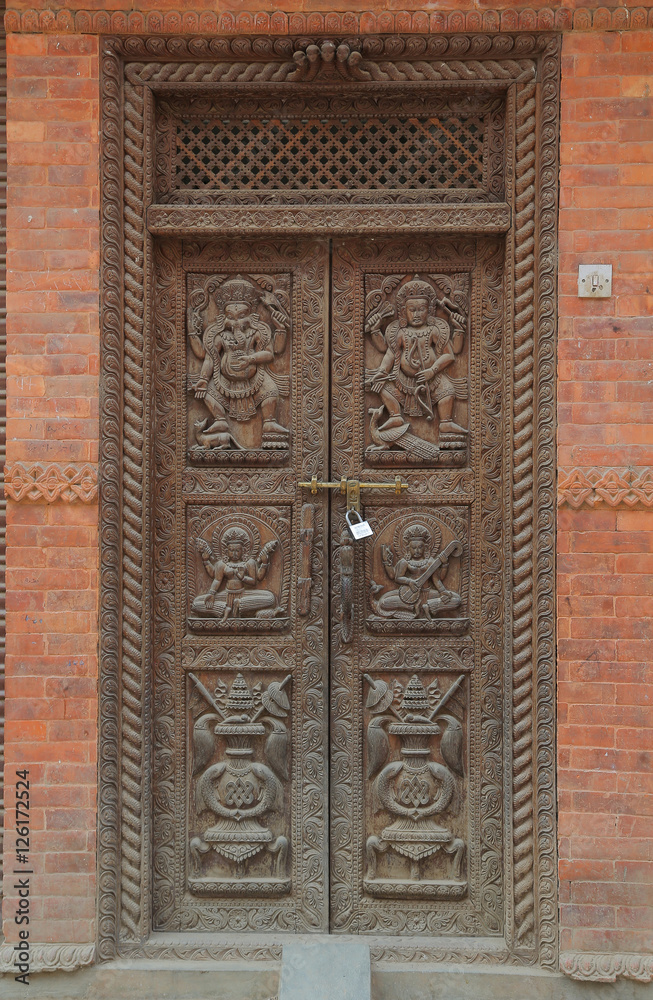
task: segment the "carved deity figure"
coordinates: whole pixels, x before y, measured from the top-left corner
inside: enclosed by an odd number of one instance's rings
[[[273,592],[259,587],[268,572],[271,555],[278,546],[276,539],[269,541],[259,549],[252,532],[244,525],[236,525],[225,530],[222,534],[215,532],[213,538],[214,550],[204,538],[197,538],[195,544],[201,556],[206,570],[212,581],[208,592],[195,597],[192,606],[193,611],[221,619],[260,616],[269,617],[283,613]]]
[[[208,293],[202,289],[195,289],[189,297],[188,332],[191,350],[202,363],[201,372],[194,382],[194,397],[203,401],[212,416],[195,422],[195,438],[201,447],[220,450],[238,449],[242,447],[233,433],[231,421],[248,423],[260,412],[262,421],[261,444],[263,448],[288,448],[289,430],[278,422],[280,387],[268,369],[275,357],[275,350],[280,353],[285,347],[286,331],[278,321],[276,335],[258,313],[259,304],[266,305],[277,320],[284,315],[274,293],[260,293],[249,280],[236,276],[219,285],[214,297],[219,311],[213,322],[205,324],[203,318],[208,302]]]
[[[416,279],[403,284],[395,299],[400,318],[391,321],[382,334],[380,327],[381,311],[368,318],[366,330],[375,346],[385,354],[376,372],[368,372],[366,387],[379,395],[385,409],[370,411],[373,418],[371,451],[385,450],[396,444],[423,457],[412,435],[405,437],[410,426],[407,417],[425,418],[431,422],[437,415],[440,447],[463,442],[468,431],[453,420],[455,400],[467,397],[467,380],[453,377],[447,372],[463,345],[462,325],[465,320],[453,310],[453,303],[438,300],[433,287],[428,282]],[[457,322],[455,332],[447,320],[435,315],[438,306]],[[381,423],[384,411],[388,417]]]
[[[462,544],[455,539],[441,550],[441,535],[437,528],[430,530],[425,524],[417,523],[407,528],[402,535],[402,552],[397,560],[392,546],[383,545],[381,549],[382,560],[386,574],[398,586],[376,599],[374,595],[379,593],[383,588],[372,580],[371,585],[373,610],[380,616],[400,619],[431,618],[440,613],[453,611],[461,605],[461,596],[444,585],[449,571],[449,559],[462,554]]]

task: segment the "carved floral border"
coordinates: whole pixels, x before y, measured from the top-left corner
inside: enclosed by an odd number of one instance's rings
[[[584,505],[591,508],[604,505],[614,508],[620,507],[633,508],[641,505],[648,508],[653,507],[653,469],[613,468],[577,468],[569,470],[559,470],[557,506],[567,505],[577,510]]]
[[[580,981],[603,982],[615,982],[619,977],[647,983],[653,981],[653,955],[630,953],[596,953],[562,952],[560,956],[560,970],[571,978]]]
[[[226,11],[220,14],[212,11],[137,11],[49,9],[6,10],[5,27],[7,32],[51,32],[139,34],[197,33],[230,35],[256,32],[274,34],[317,32],[349,33],[388,32],[430,33],[537,31],[640,30],[653,26],[653,8],[647,5],[580,7],[569,4],[545,6],[537,10],[527,7],[463,11],[459,10],[423,11],[340,12]]]
[[[65,971],[70,972],[93,964],[95,959],[95,944],[57,944],[30,944],[30,972],[34,974],[44,972]],[[0,975],[7,974],[15,974],[16,970],[15,964],[16,958],[15,946],[11,944],[2,944],[0,948]]]
[[[16,502],[24,501],[53,503],[57,501],[72,502],[94,503],[98,496],[98,468],[95,464],[63,463],[15,463],[4,467],[4,495]]]

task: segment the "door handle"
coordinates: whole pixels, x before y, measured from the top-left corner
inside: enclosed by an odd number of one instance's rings
[[[341,535],[340,558],[340,581],[342,624],[342,641],[346,644],[351,643],[353,636],[353,584],[354,562],[354,550],[351,537],[345,529]]]
[[[407,490],[409,484],[402,482],[400,475],[396,475],[393,482],[377,483],[341,477],[340,481],[320,481],[315,474],[309,481],[299,481],[300,488],[310,489],[311,494],[316,495],[320,489],[337,489],[347,498],[347,511],[354,510],[360,513],[360,490],[370,489],[393,490],[396,496],[401,496],[402,490]],[[342,643],[351,643],[353,636],[353,595],[354,551],[350,535],[346,531],[341,535],[340,552],[340,587],[342,622]]]

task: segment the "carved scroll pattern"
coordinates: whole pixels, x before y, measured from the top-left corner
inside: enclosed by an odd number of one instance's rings
[[[480,432],[476,461],[479,477],[480,517],[477,521],[481,549],[479,566],[473,584],[475,609],[478,616],[478,659],[480,667],[478,682],[477,704],[480,708],[480,752],[477,760],[470,765],[480,767],[482,775],[479,795],[480,813],[477,817],[480,844],[479,853],[480,880],[482,885],[479,901],[488,928],[495,932],[505,929],[506,885],[509,875],[505,872],[501,848],[505,819],[503,783],[505,770],[509,770],[510,748],[505,745],[503,733],[503,668],[505,647],[503,566],[505,543],[501,512],[505,503],[504,490],[505,474],[504,461],[505,435],[504,387],[508,378],[504,361],[506,348],[502,247],[490,241],[479,247],[479,299],[481,344],[478,425]]]
[[[155,543],[154,584],[157,604],[153,636],[155,681],[153,712],[156,723],[156,753],[154,758],[153,791],[157,805],[153,829],[153,913],[163,922],[174,907],[174,888],[167,880],[161,881],[161,873],[174,871],[177,834],[175,817],[176,745],[175,706],[178,699],[175,671],[177,653],[174,630],[177,617],[175,613],[175,512],[171,502],[174,496],[177,467],[175,451],[176,439],[176,394],[177,376],[175,359],[177,338],[177,287],[181,279],[180,257],[182,249],[178,243],[156,244],[154,298],[156,304],[155,403],[154,423],[155,459],[157,478],[155,493]]]
[[[105,45],[102,55],[102,130],[104,139],[102,165],[102,369],[100,409],[101,531],[100,659],[101,667],[99,686],[100,714],[99,740],[103,780],[99,782],[98,807],[100,822],[98,842],[98,956],[105,961],[115,957],[118,928],[119,882],[118,874],[119,858],[123,837],[119,817],[119,754],[120,644],[116,640],[120,626],[121,562],[121,434],[123,369],[121,288],[122,282],[122,99],[121,64],[112,45]]]
[[[270,587],[288,611],[293,606],[300,542],[301,506],[295,502],[299,468],[318,472],[324,464],[324,285],[324,247],[307,242],[260,242],[255,245],[235,242],[195,245],[163,244],[159,254],[160,276],[155,296],[161,316],[157,313],[157,445],[156,545],[161,571],[157,578],[157,613],[155,634],[157,755],[155,760],[154,907],[156,926],[163,929],[220,931],[313,928],[324,927],[324,749],[326,745],[324,708],[323,507],[316,503],[310,571],[313,584],[310,605],[294,640],[282,635],[253,643],[247,634],[258,619],[246,613],[228,623],[233,646],[216,646],[214,637],[184,636],[188,604],[174,586],[175,566],[183,566],[196,535],[208,540],[228,527],[225,500],[231,504],[234,523],[259,534],[262,546],[277,538],[283,547],[283,559],[275,563],[278,554],[271,550],[269,576],[259,586]],[[294,267],[293,327],[302,374],[291,387],[293,413],[297,414],[294,472],[250,469],[229,471],[183,467],[178,457],[184,453],[184,402],[178,391],[178,352],[186,331],[180,294],[186,273],[286,273]],[[294,674],[286,690],[292,699],[287,731],[292,732],[290,812],[286,816],[293,829],[279,829],[275,844],[286,857],[287,874],[271,882],[268,877],[242,879],[242,891],[209,861],[199,827],[200,844],[182,833],[193,820],[187,813],[187,777],[180,769],[180,750],[187,737],[178,709],[187,696],[179,663],[200,678],[208,690],[223,676],[231,684],[239,670],[250,687]],[[182,482],[184,500],[191,503],[185,540],[174,527],[182,512],[170,502]],[[256,748],[256,734],[252,748],[259,771],[267,766]],[[204,575],[187,598],[206,586]],[[199,862],[199,869],[189,880],[188,871]],[[280,500],[276,507],[269,503],[271,494]],[[240,506],[245,499],[256,506]]]

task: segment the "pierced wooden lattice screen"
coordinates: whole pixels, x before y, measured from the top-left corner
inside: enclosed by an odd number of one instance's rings
[[[483,182],[484,121],[481,117],[449,118],[445,121],[430,116],[378,118],[346,117],[334,119],[304,118],[267,118],[214,121],[185,120],[177,123],[173,186],[181,189],[198,187],[278,189],[380,188],[481,187]]]
[[[503,196],[505,102],[492,94],[446,92],[398,98],[390,95],[366,96],[299,94],[295,96],[195,98],[162,95],[156,106],[156,194],[160,201],[244,198],[265,200],[273,190],[285,199],[319,198],[334,199],[365,195],[371,199],[424,198],[496,200]]]

